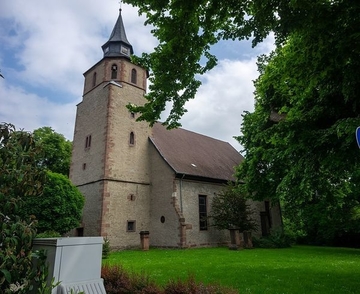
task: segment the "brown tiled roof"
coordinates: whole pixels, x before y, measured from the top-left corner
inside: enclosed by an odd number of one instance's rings
[[[202,178],[226,181],[230,180],[234,180],[234,167],[244,160],[240,153],[233,148],[229,143],[196,133],[181,128],[177,129],[168,130],[162,124],[156,123],[153,127],[152,134],[150,140],[163,158],[177,174]]]

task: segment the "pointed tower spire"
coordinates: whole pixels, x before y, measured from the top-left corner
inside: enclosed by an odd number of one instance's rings
[[[119,15],[115,25],[109,39],[102,47],[104,53],[104,57],[126,57],[130,59],[130,55],[133,54],[133,50],[132,46],[127,39],[123,22],[121,14],[121,7],[119,10]]]

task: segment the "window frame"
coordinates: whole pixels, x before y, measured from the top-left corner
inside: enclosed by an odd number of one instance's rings
[[[96,86],[97,78],[97,72],[95,72],[93,73],[92,82],[92,87],[95,87]]]
[[[136,221],[134,220],[127,220],[126,227],[126,232],[136,232]],[[129,230],[129,225],[131,224],[132,225],[132,229],[130,228]]]
[[[134,67],[131,71],[131,83],[136,84],[137,84],[137,71]]]
[[[117,64],[112,64],[111,67],[111,80],[115,80],[118,79],[118,68]]]
[[[208,224],[207,220],[208,212],[208,202],[207,195],[201,194],[199,194],[198,197],[198,201],[199,219],[199,230],[202,231],[207,231],[208,229]]]
[[[129,135],[129,146],[134,146],[135,144],[135,134],[132,130]]]
[[[92,141],[92,135],[90,134],[91,135],[87,135],[85,139],[85,148],[86,150],[90,149]]]

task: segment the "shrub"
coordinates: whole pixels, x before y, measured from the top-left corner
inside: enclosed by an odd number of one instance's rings
[[[188,280],[183,281],[179,279],[170,281],[164,288],[164,293],[169,294],[236,294],[239,292],[233,289],[224,287],[217,285],[206,285],[201,282],[196,282],[193,276],[189,276]]]
[[[16,131],[12,124],[0,124],[0,293],[29,293],[32,287],[31,283],[38,275],[43,274],[33,269],[32,258],[32,242],[36,234],[36,222],[33,216],[21,217],[20,212],[24,205],[24,200],[31,197],[35,197],[41,195],[45,177],[44,171],[36,165],[34,159],[41,150],[35,146],[33,138],[29,133],[22,131]]]
[[[281,229],[276,229],[278,230],[272,230],[269,236],[258,238],[253,238],[253,243],[254,247],[261,248],[282,248],[291,247],[291,246],[294,242],[294,240],[287,234]]]
[[[61,234],[55,231],[45,231],[45,232],[37,234],[36,237],[37,238],[54,238],[61,237]]]
[[[83,206],[84,206],[84,198],[78,189],[71,182],[66,176],[48,171],[47,172],[47,179],[44,185],[44,189],[42,194],[35,197],[29,197],[25,199],[25,202],[21,212],[24,218],[30,215],[35,215],[38,221],[37,232],[55,231],[64,234],[74,228],[78,227],[81,219]]]
[[[104,280],[104,286],[107,294],[129,293],[140,294],[157,294],[162,293],[160,288],[156,284],[150,280],[148,276],[144,274],[129,273],[124,270],[122,266],[118,265],[114,265],[112,266],[108,265],[104,265],[101,272],[101,276]]]
[[[108,258],[108,257],[110,253],[110,242],[105,236],[102,248],[102,259],[104,259]]]
[[[130,273],[126,272],[120,265],[104,265],[102,268],[102,272],[101,276],[104,280],[104,284],[107,294],[117,294],[121,293],[136,294],[237,294],[239,291],[217,285],[206,285],[200,282],[195,281],[194,277],[190,276],[187,280],[172,280],[162,288],[156,285],[146,274]]]

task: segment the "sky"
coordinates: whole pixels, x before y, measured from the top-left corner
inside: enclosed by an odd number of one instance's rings
[[[0,78],[0,121],[14,124],[16,128],[30,131],[45,126],[50,126],[57,132],[63,134],[67,139],[72,140],[75,122],[76,106],[82,99],[83,83],[83,73],[103,57],[101,46],[108,40],[119,13],[119,0],[63,0],[59,1],[51,0],[2,0],[0,4],[0,70],[5,79]],[[258,76],[256,62],[258,54],[267,54],[274,48],[273,38],[271,36],[258,46],[252,49],[250,41],[223,41],[211,49],[218,59],[218,65],[212,70],[201,77],[202,84],[195,98],[186,104],[187,112],[180,121],[183,128],[228,142],[238,150],[243,149],[233,137],[239,136],[243,113],[254,109],[254,91],[253,82]],[[122,12],[127,38],[134,48],[134,53],[139,56],[143,52],[151,52],[158,43],[151,33],[151,27],[144,25],[145,17],[138,15],[137,8],[121,3]]]

